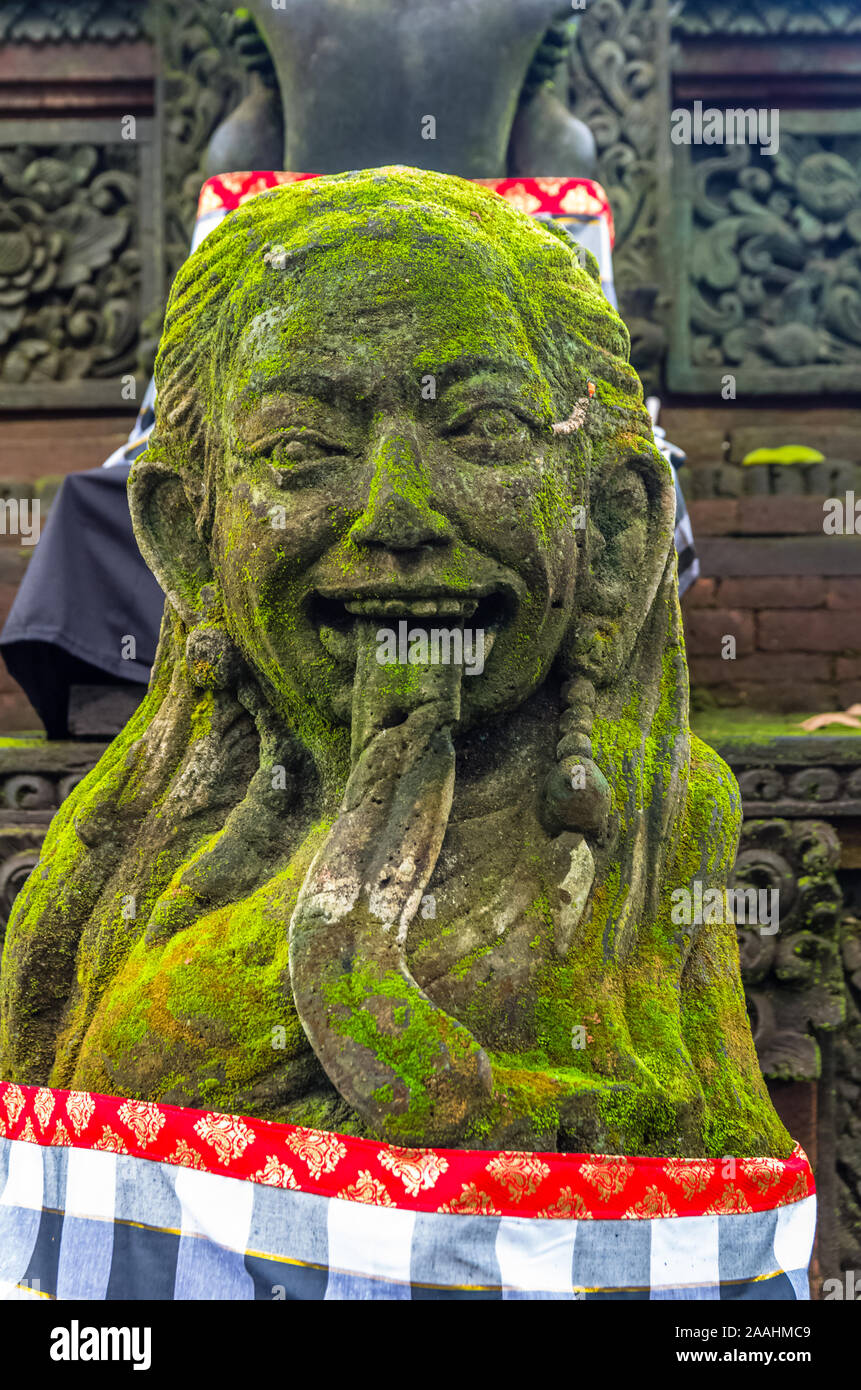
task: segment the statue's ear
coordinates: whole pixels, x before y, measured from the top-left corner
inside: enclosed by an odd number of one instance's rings
[[[586,536],[579,583],[579,618],[570,653],[578,670],[603,684],[612,678],[629,657],[652,606],[672,553],[675,517],[675,491],[669,466],[655,448],[645,440],[631,439],[631,447],[607,461],[594,480],[587,520]]]
[[[201,621],[205,615],[207,606],[201,593],[202,587],[212,583],[213,575],[208,549],[198,530],[194,509],[177,471],[162,460],[144,457],[134,464],[128,483],[129,504],[136,537],[142,554],[171,603],[186,623],[192,625]]]

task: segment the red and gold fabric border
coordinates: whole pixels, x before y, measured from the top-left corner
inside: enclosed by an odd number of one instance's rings
[[[209,178],[203,185],[199,197],[197,213],[198,219],[217,210],[233,211],[250,198],[279,186],[316,178],[316,174],[298,173],[283,171],[243,171],[223,174]]]
[[[608,199],[601,185],[590,179],[578,178],[542,177],[479,179],[471,181],[500,195],[519,210],[532,215],[569,216],[605,219],[609,227],[611,247],[615,238],[612,214]],[[317,178],[315,174],[280,171],[243,171],[212,177],[205,182],[200,193],[197,216],[201,218],[218,211],[232,211],[250,198],[277,186]]]
[[[605,192],[601,185],[590,179],[578,178],[540,177],[526,178],[479,179],[471,181],[496,192],[520,210],[533,216],[544,214],[555,217],[574,216],[606,219],[609,228],[611,247],[616,239],[611,208]]]
[[[78,1091],[66,1091],[0,1082],[0,1137],[42,1145],[104,1150],[264,1184],[359,1202],[424,1212],[578,1219],[648,1219],[709,1214],[740,1214],[788,1206],[814,1194],[810,1163],[798,1145],[790,1158],[685,1159],[586,1154],[402,1148],[370,1140],[245,1117]]]

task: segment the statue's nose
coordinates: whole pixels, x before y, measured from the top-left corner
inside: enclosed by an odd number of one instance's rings
[[[378,439],[374,451],[374,471],[365,510],[351,528],[350,537],[357,545],[409,551],[424,545],[447,545],[453,540],[453,532],[447,520],[431,503],[428,476],[414,440],[405,434],[391,432]]]

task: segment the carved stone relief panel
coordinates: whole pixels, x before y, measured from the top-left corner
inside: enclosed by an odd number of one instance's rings
[[[744,823],[733,878],[733,888],[777,895],[763,900],[776,906],[775,921],[737,927],[744,985],[760,1064],[767,1079],[814,1081],[821,1071],[815,1031],[837,1029],[845,1022],[845,986],[840,951],[840,936],[843,896],[835,872],[840,860],[840,841],[834,828],[825,821],[750,820]]]
[[[46,409],[71,406],[120,406],[124,400],[135,399],[128,386],[135,373],[140,324],[162,292],[152,121],[93,120],[2,123],[0,127],[0,406]],[[123,139],[123,128],[133,136]]]
[[[861,118],[857,112],[780,112],[778,151],[772,155],[753,145],[681,145],[676,148],[676,240],[684,269],[677,285],[669,366],[669,385],[678,390],[718,390],[723,371],[736,373],[739,392],[840,392],[856,388],[861,360]]]
[[[40,847],[50,822],[58,808],[95,764],[104,745],[96,743],[34,742],[0,749],[0,956],[6,926],[15,898],[38,860]]]
[[[861,13],[851,0],[684,0],[674,20],[675,31],[683,35],[699,36],[730,35],[747,38],[759,38],[779,35],[802,36],[822,36],[845,33],[861,33]]]
[[[145,38],[149,5],[143,3],[130,5],[124,0],[0,0],[0,42],[34,43],[71,41],[110,42]]]
[[[0,958],[2,953],[6,927],[17,894],[38,862],[40,849],[45,833],[45,828],[28,827],[14,828],[0,827]]]

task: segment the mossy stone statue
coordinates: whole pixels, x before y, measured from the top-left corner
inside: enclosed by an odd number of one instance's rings
[[[742,808],[730,769],[688,731],[688,683],[677,598],[672,477],[654,445],[624,326],[566,241],[486,191],[449,176],[394,167],[326,177],[261,194],[225,220],[181,269],[172,290],[159,359],[156,440],[134,466],[128,488],[139,545],[168,596],[150,693],[128,726],[59,811],[10,922],[2,972],[2,1076],[245,1114],[411,1144],[688,1155],[788,1155],[792,1145],[770,1104],[751,1042],[731,921],[675,926],[673,890],[722,887],[733,864]],[[380,631],[401,625],[483,637],[484,668],[436,661],[420,644],[408,662],[380,662]]]

